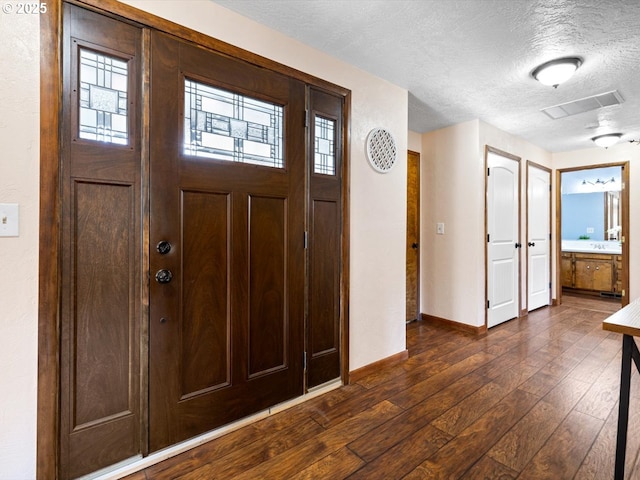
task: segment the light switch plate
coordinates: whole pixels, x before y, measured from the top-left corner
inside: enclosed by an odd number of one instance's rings
[[[586,231],[587,234],[594,233],[594,227],[588,227],[587,226]]]
[[[440,235],[444,235],[445,231],[444,223],[437,223],[436,233]]]
[[[19,236],[19,204],[0,203],[0,237],[15,237]]]

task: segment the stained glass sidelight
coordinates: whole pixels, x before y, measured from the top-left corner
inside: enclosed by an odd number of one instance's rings
[[[284,168],[283,149],[283,108],[284,107],[185,79],[185,105],[184,154],[220,160],[247,163],[278,168]]]
[[[314,173],[330,175],[335,175],[335,121],[318,116],[315,116],[314,154]]]
[[[126,61],[84,49],[80,49],[80,93],[79,134],[80,138],[125,145],[128,143],[127,94],[128,76],[128,66]]]

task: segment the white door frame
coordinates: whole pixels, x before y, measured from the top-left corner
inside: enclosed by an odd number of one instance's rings
[[[522,262],[521,235],[521,171],[520,164],[521,158],[487,145],[485,148],[485,326],[489,328],[512,318],[517,318],[520,314],[521,292],[521,266]],[[514,288],[513,295],[513,303],[510,309],[505,307],[505,310],[509,310],[509,318],[497,320],[491,318],[491,314],[493,306],[491,305],[492,297],[491,293],[492,289],[490,270],[490,252],[489,252],[491,229],[489,218],[490,169],[489,158],[491,154],[502,157],[506,160],[515,162],[517,171],[517,193],[515,194],[517,198],[516,215],[514,233],[515,239],[513,239],[514,259],[516,264],[512,279]]]
[[[527,273],[526,286],[527,311],[551,304],[551,255],[552,251],[551,244],[551,180],[552,171],[548,168],[531,161],[527,161],[527,199],[526,226],[527,230],[526,237],[527,246],[526,255],[526,269]],[[535,233],[531,231],[532,211],[531,192],[532,185],[531,178],[531,171],[534,169],[547,176],[549,188],[547,190],[546,232],[543,233],[544,237],[534,238]],[[533,267],[532,256],[539,253],[544,255],[544,246],[541,250],[539,242],[545,242],[547,259],[545,263],[546,272],[544,272],[545,278],[544,283],[547,293],[544,300],[544,303],[540,303],[541,294],[537,295],[536,302],[532,302],[532,286]]]

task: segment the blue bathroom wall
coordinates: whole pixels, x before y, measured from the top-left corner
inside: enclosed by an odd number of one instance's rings
[[[576,240],[582,235],[589,235],[591,240],[604,240],[604,193],[600,192],[593,193],[569,194],[562,194],[562,239],[569,240]],[[594,228],[594,233],[587,233],[587,228]]]

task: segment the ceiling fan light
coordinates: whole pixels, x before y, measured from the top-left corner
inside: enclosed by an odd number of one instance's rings
[[[591,139],[596,145],[603,148],[607,148],[617,143],[620,139],[622,135],[621,133],[613,133],[611,134],[607,134],[596,136]]]
[[[582,63],[582,59],[575,57],[568,57],[553,60],[545,63],[537,67],[531,74],[536,80],[545,85],[556,87],[560,84],[568,80],[579,67]]]

